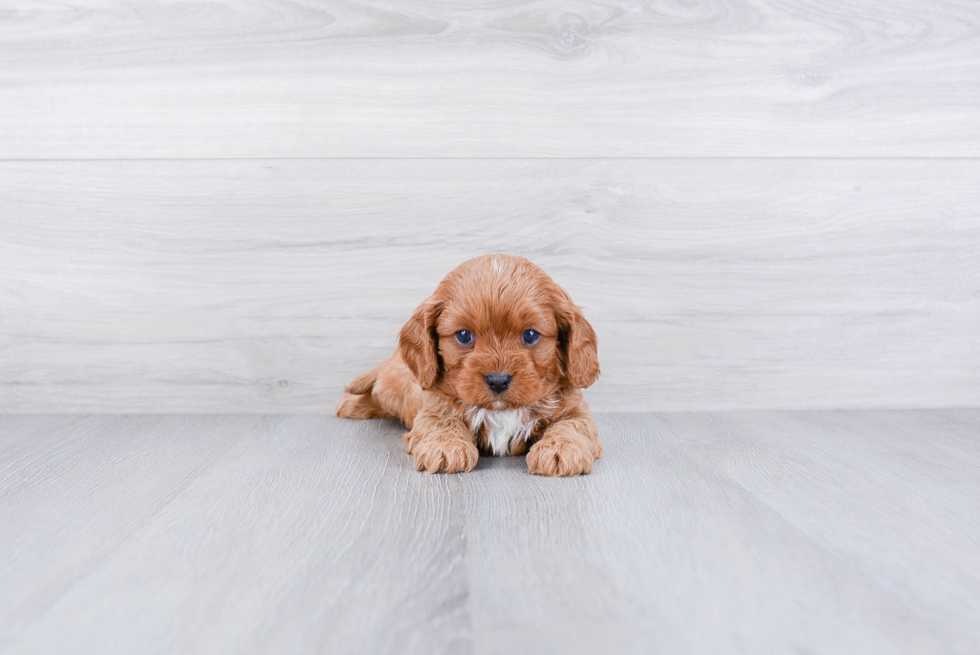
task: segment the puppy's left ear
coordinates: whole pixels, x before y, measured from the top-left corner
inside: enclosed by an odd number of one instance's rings
[[[578,307],[569,300],[560,305],[556,310],[559,328],[559,344],[565,364],[566,373],[570,383],[577,388],[586,388],[592,385],[600,375],[597,350],[597,335]]]
[[[442,304],[431,296],[417,308],[410,319],[402,328],[399,334],[399,352],[402,359],[418,380],[422,389],[427,390],[434,384],[440,371],[440,362],[438,352],[438,337],[435,326]]]

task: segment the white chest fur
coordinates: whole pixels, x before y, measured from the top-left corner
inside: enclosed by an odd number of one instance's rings
[[[494,455],[507,455],[510,451],[510,444],[515,441],[523,441],[528,439],[531,435],[535,426],[531,411],[527,408],[499,410],[490,410],[482,408],[473,408],[466,413],[471,428],[476,435],[482,430],[491,451]]]

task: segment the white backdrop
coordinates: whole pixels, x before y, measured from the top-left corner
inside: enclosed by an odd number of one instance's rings
[[[331,411],[344,383],[391,352],[398,327],[447,270],[469,257],[491,251],[524,254],[544,267],[584,306],[600,337],[601,379],[587,394],[595,410],[964,406],[980,404],[980,19],[974,2],[867,1],[845,7],[758,2],[515,2],[487,9],[419,2],[296,3],[231,1],[217,4],[94,2],[33,6],[0,28],[0,411],[217,412]]]

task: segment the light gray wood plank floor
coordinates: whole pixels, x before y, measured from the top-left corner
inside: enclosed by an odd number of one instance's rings
[[[836,653],[976,653],[980,639],[980,410],[599,414],[607,452],[590,477],[558,480],[527,476],[523,458],[483,459],[471,475],[431,476],[414,472],[393,421],[347,421],[325,416],[0,416],[0,650],[6,653],[369,653],[785,652]]]

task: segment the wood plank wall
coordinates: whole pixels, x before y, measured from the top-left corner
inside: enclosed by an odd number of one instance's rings
[[[976,406],[980,401],[980,8],[975,1],[869,0],[847,3],[763,2],[759,0],[523,1],[477,5],[426,2],[230,0],[221,3],[91,0],[54,4],[24,1],[0,9],[0,411],[330,412],[345,381],[391,352],[399,325],[449,268],[485,251],[524,254],[545,267],[584,306],[599,335],[603,377],[587,394],[595,410]]]

